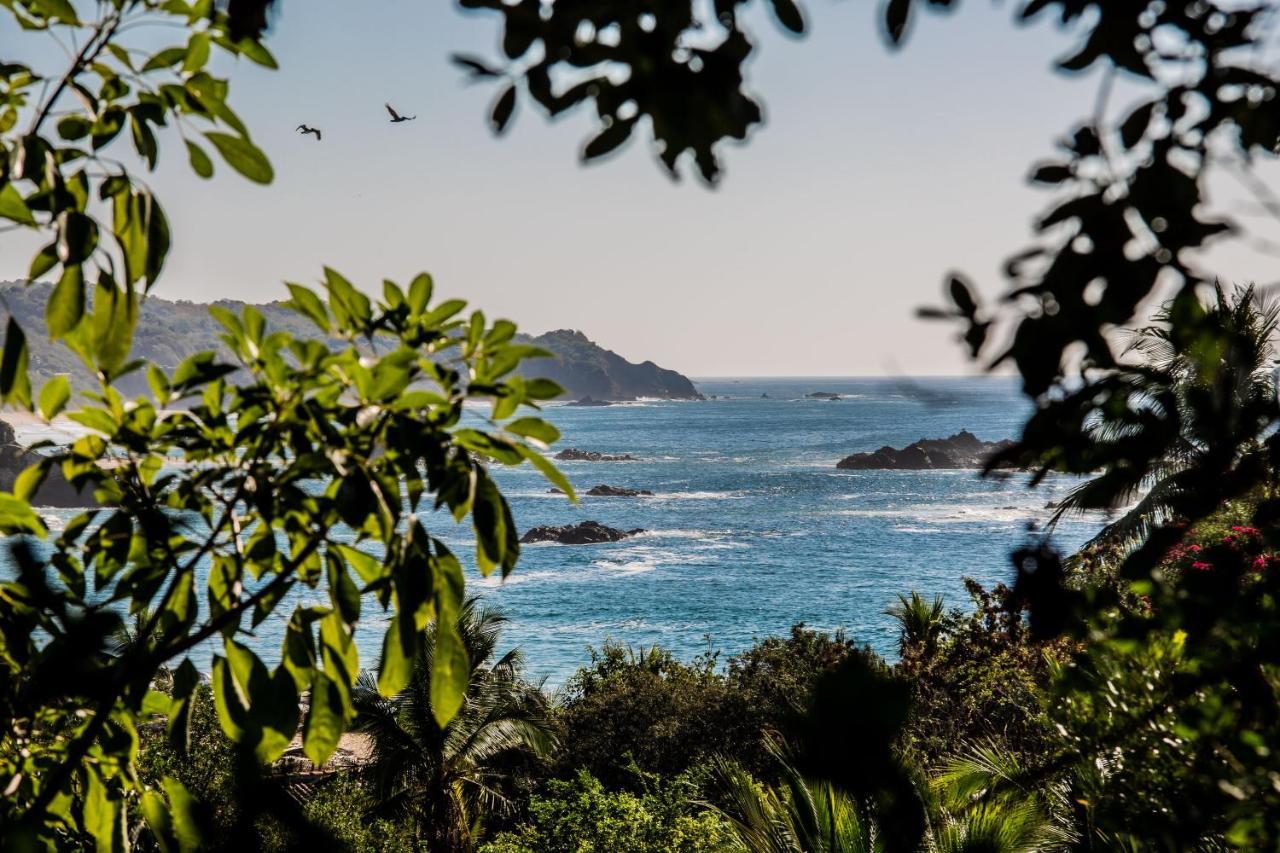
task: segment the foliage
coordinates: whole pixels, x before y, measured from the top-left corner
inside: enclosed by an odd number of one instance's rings
[[[1051,682],[1051,658],[1065,653],[1060,643],[1048,643],[1032,638],[1022,614],[1007,605],[1012,592],[1001,584],[989,592],[973,581],[965,580],[975,608],[969,615],[949,614],[939,623],[935,649],[931,653],[922,645],[906,643],[904,627],[904,652],[896,671],[912,685],[912,711],[902,739],[904,748],[926,767],[938,767],[954,755],[961,745],[994,740],[1019,757],[1040,756],[1052,743],[1041,705]]]
[[[365,785],[352,775],[339,774],[318,785],[316,790],[309,793],[303,805],[303,813],[309,824],[327,833],[335,848],[360,853],[417,853],[422,849],[413,837],[412,828],[408,823],[372,814],[376,806],[375,800]],[[297,849],[300,839],[271,826],[272,833],[258,842],[268,849],[288,850]]]
[[[633,649],[610,643],[592,654],[592,663],[580,669],[564,688],[560,718],[564,731],[563,746],[555,764],[566,777],[582,767],[608,786],[625,786],[633,779],[632,766],[671,777],[704,763],[713,756],[731,754],[754,772],[770,777],[774,771],[764,738],[769,730],[791,730],[802,715],[816,679],[853,654],[872,655],[841,636],[830,637],[796,625],[788,638],[769,637],[729,660],[725,672],[716,671],[716,655],[705,655],[687,665],[659,647]]]
[[[805,778],[786,757],[786,746],[774,741],[783,769],[780,788],[764,787],[733,762],[719,762],[716,772],[728,793],[723,811],[743,847],[753,853],[876,853],[890,849],[895,833],[873,800],[860,798],[825,780]],[[1064,849],[1069,836],[1054,825],[1050,815],[1034,795],[1009,793],[995,788],[986,772],[991,765],[955,767],[951,773],[928,780],[918,776],[913,789],[929,819],[921,849],[943,853],[970,851],[1002,851],[1024,853]],[[971,782],[980,777],[984,786],[975,790]]]
[[[418,656],[408,685],[398,693],[384,698],[375,673],[363,672],[357,680],[352,701],[357,713],[352,729],[371,738],[371,757],[360,773],[369,780],[380,812],[408,815],[432,851],[458,851],[472,848],[474,828],[482,824],[488,813],[509,810],[511,789],[507,761],[520,752],[546,757],[556,744],[547,700],[538,687],[523,680],[523,655],[515,649],[498,658],[496,650],[505,617],[468,599],[456,615],[456,629],[470,674],[461,708],[444,725],[439,721],[436,669],[441,664],[431,646]],[[429,633],[441,631],[438,622]]]
[[[903,656],[914,655],[926,659],[932,657],[943,629],[945,612],[942,596],[936,594],[932,602],[928,602],[914,589],[908,596],[898,595],[899,601],[885,610],[885,614],[893,617],[899,626],[899,654]]]
[[[1232,352],[1212,353],[1212,360],[1194,357],[1180,349],[1172,336],[1173,304],[1165,304],[1150,324],[1132,333],[1127,351],[1138,357],[1143,365],[1166,380],[1172,402],[1178,408],[1181,434],[1169,442],[1166,458],[1154,461],[1141,478],[1121,482],[1115,472],[1108,472],[1077,487],[1061,501],[1053,516],[1054,523],[1065,514],[1094,509],[1116,510],[1128,506],[1121,517],[1104,528],[1090,544],[1116,540],[1126,545],[1140,540],[1150,525],[1181,521],[1173,512],[1182,483],[1181,473],[1199,465],[1201,455],[1212,451],[1209,441],[1218,425],[1199,424],[1195,416],[1204,409],[1195,405],[1194,397],[1224,393],[1233,397],[1227,411],[1244,412],[1263,408],[1275,397],[1277,389],[1270,374],[1273,351],[1271,343],[1280,322],[1280,305],[1261,301],[1253,288],[1238,288],[1229,296],[1217,285],[1214,302],[1207,308],[1206,322],[1225,333],[1222,345],[1234,347]],[[1128,419],[1102,418],[1092,427],[1098,444],[1127,441]],[[1240,449],[1256,450],[1256,440]]]
[[[610,791],[583,769],[571,780],[551,780],[545,792],[531,799],[528,820],[512,832],[502,833],[480,848],[483,853],[647,853],[660,850],[672,853],[705,853],[728,849],[729,830],[716,814],[698,806],[700,785],[695,775],[684,774],[668,779],[652,774],[642,774],[639,783],[640,793]]]
[[[539,452],[558,437],[553,426],[518,411],[562,393],[554,383],[515,375],[521,360],[546,353],[515,341],[515,324],[464,312],[462,300],[432,301],[432,279],[420,274],[405,289],[388,280],[376,303],[334,270],[325,270],[324,299],[310,288],[292,284],[290,308],[319,329],[318,341],[270,327],[260,311],[214,309],[228,357],[196,352],[170,372],[147,367],[148,393],[127,400],[114,382],[144,365],[129,361],[139,291],[152,287],[161,271],[171,236],[157,199],[106,149],[128,124],[136,154],[152,169],[159,149],[154,127],[172,120],[201,176],[213,168],[196,132],[236,170],[260,183],[271,180],[270,167],[226,102],[228,84],[205,71],[213,47],[271,66],[271,56],[255,40],[232,40],[227,15],[212,4],[118,0],[96,4],[95,18],[81,21],[71,4],[46,0],[5,0],[3,10],[25,29],[73,37],[81,47],[41,99],[39,74],[19,63],[0,64],[0,215],[20,227],[48,233],[52,242],[34,260],[31,277],[62,270],[46,305],[46,327],[90,367],[98,385],[70,415],[92,434],[45,456],[0,497],[0,526],[15,570],[0,586],[0,754],[0,821],[6,846],[98,844],[99,849],[122,849],[133,817],[140,812],[162,844],[191,846],[198,828],[189,792],[175,779],[150,789],[135,773],[139,721],[161,713],[179,749],[187,744],[197,672],[189,654],[205,643],[221,644],[211,669],[220,726],[238,746],[237,774],[256,810],[280,803],[287,819],[301,827],[306,819],[255,781],[260,765],[278,757],[298,728],[298,696],[309,689],[312,699],[302,727],[307,756],[322,764],[353,715],[352,691],[359,664],[353,636],[367,602],[389,613],[377,688],[391,696],[408,684],[419,651],[432,651],[432,710],[442,726],[461,708],[470,669],[453,621],[463,602],[462,566],[427,525],[471,520],[479,570],[511,572],[520,551],[510,511],[487,467],[533,462],[562,490],[572,489]],[[0,397],[53,418],[73,402],[70,382],[57,376],[33,395],[26,373],[25,335],[11,316],[0,361]],[[54,466],[99,502],[53,536],[26,501]],[[290,610],[280,664],[270,669],[241,639],[282,609]],[[129,33],[155,23],[183,34],[185,44],[146,56],[131,47]],[[132,642],[119,652],[109,643],[124,614],[149,611]],[[469,402],[489,403],[489,416],[462,423]],[[317,604],[295,606],[293,592],[318,590]],[[173,680],[171,696],[151,688],[162,670]],[[436,617],[445,628],[425,633]]]

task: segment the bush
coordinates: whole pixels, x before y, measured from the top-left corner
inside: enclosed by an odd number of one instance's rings
[[[531,799],[528,820],[514,831],[500,834],[480,848],[481,853],[649,853],[660,850],[669,853],[697,853],[723,849],[731,837],[728,825],[718,814],[696,805],[700,787],[694,775],[684,774],[666,782],[651,774],[639,774],[638,785],[644,792],[607,791],[600,781],[583,770],[571,781],[551,781],[544,794]]]
[[[717,672],[718,655],[703,655],[686,665],[659,647],[637,650],[611,643],[592,653],[592,664],[579,670],[567,685],[562,705],[563,745],[555,767],[560,778],[569,778],[581,767],[610,787],[625,786],[634,778],[629,766],[673,777],[716,756],[730,757],[755,773],[772,779],[775,765],[765,746],[765,734],[771,730],[790,731],[794,718],[804,709],[815,679],[854,653],[872,655],[839,635],[829,636],[796,625],[788,638],[769,637],[728,661],[727,672]]]

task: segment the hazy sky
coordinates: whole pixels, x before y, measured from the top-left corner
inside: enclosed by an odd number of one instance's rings
[[[384,277],[404,280],[423,268],[435,274],[438,294],[461,296],[534,332],[570,326],[634,360],[650,359],[692,375],[840,375],[890,372],[955,374],[971,370],[947,327],[914,320],[915,306],[938,301],[945,272],[962,269],[995,293],[1002,258],[1026,244],[1031,218],[1053,198],[1024,184],[1028,164],[1051,153],[1053,139],[1092,109],[1093,83],[1051,73],[1050,60],[1073,42],[1050,24],[1016,27],[1007,4],[969,3],[956,15],[925,17],[902,53],[889,53],[875,29],[878,2],[809,0],[811,35],[799,41],[785,37],[758,10],[751,27],[760,38],[748,84],[765,102],[767,122],[746,144],[724,150],[727,172],[719,189],[666,179],[639,136],[613,160],[583,168],[575,158],[588,123],[577,117],[551,124],[522,106],[506,138],[493,139],[484,122],[493,89],[465,85],[446,57],[455,50],[494,54],[497,30],[492,16],[460,13],[444,0],[285,0],[268,43],[282,65],[277,73],[227,62],[235,105],[277,170],[273,186],[253,186],[222,165],[211,183],[191,175],[176,137],[166,137],[156,187],[174,225],[175,249],[158,291],[165,298],[266,300],[285,297],[283,280],[314,281],[327,263],[373,291]],[[7,238],[0,245],[0,279],[22,276],[28,247]],[[381,105],[388,100],[418,121],[391,126]],[[323,143],[294,133],[300,121],[323,128]],[[15,36],[0,27],[0,44]]]

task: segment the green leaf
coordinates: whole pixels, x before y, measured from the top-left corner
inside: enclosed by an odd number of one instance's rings
[[[322,672],[315,672],[312,684],[310,704],[304,727],[304,752],[314,765],[321,766],[331,757],[345,728],[345,717],[343,697],[337,685]]]
[[[7,219],[27,226],[34,227],[38,225],[37,221],[21,195],[12,183],[5,183],[0,189],[0,218]]]
[[[56,125],[58,133],[63,139],[71,141],[82,139],[88,136],[92,129],[92,123],[82,114],[71,114],[61,118]]]
[[[108,375],[114,375],[124,363],[130,354],[139,313],[135,295],[116,286],[106,274],[100,276],[96,286],[91,322],[93,355],[98,366]]]
[[[436,614],[430,688],[430,697],[433,714],[438,725],[444,729],[461,708],[470,676],[470,665],[466,649],[458,630],[457,619],[464,592],[460,564],[448,554],[448,558],[434,560],[435,576],[435,598]]]
[[[39,395],[38,406],[42,416],[47,420],[51,420],[59,414],[65,407],[70,398],[71,392],[70,382],[66,374],[60,374],[45,383]]]
[[[204,841],[204,833],[198,819],[198,804],[182,783],[171,777],[165,776],[162,783],[170,804],[173,829],[181,851],[194,851],[200,849]]]
[[[188,47],[176,46],[161,50],[151,56],[142,68],[143,73],[159,69],[171,67],[185,60],[188,53]]]
[[[74,329],[83,317],[85,304],[82,268],[78,265],[65,267],[63,274],[50,295],[46,307],[46,318],[47,328],[50,338],[55,340],[61,338]]]
[[[85,832],[95,839],[95,849],[100,853],[106,853],[125,849],[123,825],[123,813],[121,801],[116,797],[112,796],[100,777],[97,769],[93,768],[87,773],[88,783],[83,806],[83,820]]]
[[[289,304],[294,310],[310,319],[323,331],[327,333],[331,328],[329,315],[324,303],[314,291],[304,286],[291,283],[285,283],[293,297]]]
[[[414,278],[410,284],[407,299],[412,315],[416,317],[421,315],[426,309],[433,291],[433,279],[429,273],[421,273]]]
[[[565,393],[564,389],[557,383],[549,379],[541,378],[533,378],[526,381],[526,394],[530,399],[539,400],[550,400],[558,398]]]
[[[344,621],[353,625],[359,620],[361,608],[361,596],[347,570],[346,566],[337,552],[330,551],[326,556],[330,594],[333,603]]]
[[[46,459],[26,468],[15,478],[13,488],[13,495],[20,500],[30,503],[37,490],[47,477],[53,463],[52,459]]]
[[[2,355],[0,353],[0,399],[7,401],[12,399],[21,402],[28,402],[30,398],[30,382],[27,370],[28,358],[28,350],[24,333],[12,314],[8,319]]]
[[[211,44],[210,38],[205,32],[194,32],[191,37],[187,47],[182,69],[185,73],[190,74],[200,70],[206,65],[209,59]]]
[[[219,132],[209,132],[204,135],[219,152],[227,164],[249,180],[262,184],[270,184],[274,177],[274,173],[270,163],[264,154],[246,138]]]
[[[65,210],[58,217],[58,237],[56,247],[58,260],[66,265],[77,265],[90,257],[98,243],[98,231],[96,223],[85,214],[72,210]]]
[[[384,575],[383,565],[377,559],[351,546],[339,545],[338,549],[342,556],[357,573],[366,584],[370,583]]]
[[[155,841],[163,853],[168,853],[179,850],[174,838],[172,823],[169,811],[163,797],[154,791],[148,790],[143,793],[140,802],[141,810]]]
[[[401,612],[394,615],[385,635],[383,650],[379,666],[378,685],[379,693],[385,697],[394,696],[407,686],[411,677],[413,661],[416,653],[417,636],[412,613]]]
[[[170,741],[181,754],[185,754],[189,746],[190,732],[191,700],[196,688],[200,683],[200,675],[189,658],[185,658],[174,673],[170,707],[168,713],[168,730]]]
[[[559,439],[560,433],[558,429],[546,421],[539,418],[529,417],[522,417],[505,425],[506,430],[515,434],[534,439],[546,445],[550,445]]]
[[[186,143],[191,167],[198,176],[207,179],[214,175],[214,166],[212,161],[204,150],[196,144],[188,140]]]
[[[236,44],[236,50],[243,56],[258,65],[273,70],[278,68],[278,63],[268,49],[259,42],[247,37]]]
[[[32,4],[37,12],[49,19],[56,19],[73,26],[78,26],[80,22],[74,8],[69,0],[33,0]]]

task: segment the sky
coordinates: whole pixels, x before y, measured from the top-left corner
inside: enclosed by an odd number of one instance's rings
[[[1053,198],[1024,181],[1030,163],[1052,155],[1052,143],[1093,107],[1093,81],[1052,72],[1052,59],[1070,49],[1075,37],[1048,24],[1015,26],[1009,4],[967,3],[956,14],[923,16],[903,51],[887,50],[877,28],[878,2],[808,0],[809,36],[786,37],[758,7],[748,19],[758,42],[747,85],[765,104],[766,122],[744,144],[724,147],[722,185],[709,190],[692,177],[670,182],[640,139],[606,162],[582,166],[576,153],[592,127],[583,115],[551,123],[523,104],[506,136],[494,139],[484,121],[494,90],[464,83],[450,52],[497,55],[497,20],[438,0],[283,0],[268,42],[281,67],[274,72],[224,59],[214,69],[231,77],[232,102],[274,164],[277,179],[268,188],[251,184],[223,166],[211,182],[191,175],[177,137],[161,137],[162,163],[152,182],[173,223],[174,252],[155,293],[170,299],[285,299],[284,281],[315,282],[330,264],[374,294],[384,277],[404,281],[423,269],[432,272],[439,296],[460,297],[533,333],[571,327],[634,361],[649,359],[692,376],[959,374],[974,372],[948,326],[914,319],[917,306],[939,303],[946,274],[963,270],[990,296],[1001,291],[1001,260],[1027,245],[1032,220]],[[6,235],[0,242],[0,280],[24,275],[30,248]],[[1258,261],[1231,259],[1237,278],[1261,276]],[[388,124],[384,100],[418,121]],[[294,131],[303,122],[324,129],[322,143]],[[16,41],[0,26],[0,43]]]

